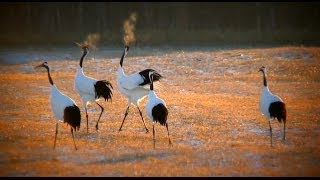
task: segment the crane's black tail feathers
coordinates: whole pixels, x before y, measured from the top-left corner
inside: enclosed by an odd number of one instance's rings
[[[287,117],[286,107],[284,103],[280,101],[276,101],[278,102],[274,102],[270,104],[269,111],[272,119],[273,118],[277,118],[280,123],[283,120],[284,123],[286,123],[286,115]]]
[[[99,82],[98,80],[94,86],[95,88],[95,98],[98,99],[101,97],[102,97],[106,100],[105,101],[111,100],[112,96],[112,88],[113,90],[112,84],[108,81],[104,80],[100,80]]]
[[[138,85],[143,86],[147,84],[150,84],[151,82],[149,76],[149,72],[151,71],[155,72],[153,74],[153,82],[155,82],[161,79],[162,77],[163,76],[156,71],[152,69],[146,69],[138,73],[143,77],[144,80],[145,81]]]
[[[161,125],[165,126],[166,122],[167,122],[168,112],[167,108],[161,103],[153,107],[152,112],[153,119],[155,122],[159,122]]]
[[[69,106],[64,109],[64,123],[66,123],[70,125],[71,127],[75,129],[75,131],[76,131],[80,129],[81,119],[81,115],[79,107],[78,107],[75,105],[71,106]]]

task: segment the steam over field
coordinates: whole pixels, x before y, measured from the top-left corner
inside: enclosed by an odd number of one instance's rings
[[[153,150],[152,125],[146,115],[145,110],[146,98],[139,104],[150,132],[146,134],[137,109],[132,106],[121,132],[118,132],[126,109],[127,101],[118,90],[116,79],[116,72],[122,52],[122,47],[113,52],[113,56],[102,57],[99,50],[91,51],[84,63],[84,71],[86,75],[99,79],[108,79],[114,87],[112,103],[100,100],[100,104],[105,108],[99,123],[99,131],[94,130],[100,111],[99,107],[94,104],[89,108],[89,135],[86,131],[85,113],[79,96],[74,89],[74,79],[81,53],[79,48],[73,57],[61,59],[44,59],[50,63],[52,69],[51,74],[54,82],[60,90],[76,101],[80,108],[82,117],[80,131],[74,134],[78,149],[74,149],[69,126],[63,123],[59,123],[59,133],[57,139],[56,149],[53,149],[55,124],[49,101],[50,89],[48,78],[45,70],[34,70],[33,67],[43,62],[42,58],[21,64],[0,64],[0,176],[320,176],[320,47],[286,47],[243,49],[220,49],[203,48],[162,50],[161,48],[147,48],[152,53],[145,53],[145,49],[132,46],[124,63],[124,68],[127,74],[148,68],[154,68],[165,77],[154,87],[158,95],[166,101],[169,112],[168,124],[173,147],[168,146],[166,127],[156,125],[156,148]],[[288,115],[287,122],[286,141],[282,141],[283,125],[272,120],[273,134],[273,147],[270,147],[268,122],[259,111],[259,103],[262,86],[262,74],[257,71],[262,66],[266,66],[268,85],[271,91],[281,97],[286,103]]]

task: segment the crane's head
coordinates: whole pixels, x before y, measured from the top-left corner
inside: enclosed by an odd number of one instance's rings
[[[266,73],[266,67],[262,66],[259,70],[258,72],[262,71],[260,72],[265,73]]]
[[[127,45],[125,45],[125,50],[126,52],[129,51],[129,46]]]
[[[83,51],[88,52],[89,50],[89,45],[87,44],[82,44],[75,42],[75,44],[79,46]]]
[[[43,62],[43,63],[35,67],[36,68],[44,67],[45,68],[48,70],[50,70],[50,66],[47,62]]]
[[[153,91],[154,90],[153,85],[153,78],[155,71],[154,70],[150,70],[149,72],[150,86],[150,90]]]
[[[126,55],[127,54],[129,50],[129,46],[127,45],[125,45],[124,54],[125,57]]]
[[[156,71],[153,70],[149,71],[149,76],[150,82],[153,82],[153,76],[155,72]]]
[[[89,50],[89,46],[88,45],[84,45],[80,48],[84,49],[82,50],[88,52]]]

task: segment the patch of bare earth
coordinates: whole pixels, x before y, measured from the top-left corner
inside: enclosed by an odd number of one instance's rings
[[[111,59],[84,60],[84,71],[86,75],[101,79],[107,79],[113,84],[114,94],[112,102],[99,101],[105,108],[100,123],[100,131],[95,131],[95,125],[101,109],[94,105],[89,109],[89,131],[87,135],[85,116],[80,97],[74,89],[74,78],[79,59],[59,61],[49,61],[53,80],[60,90],[74,99],[81,108],[82,118],[80,131],[74,135],[79,150],[74,149],[69,126],[60,122],[56,149],[53,149],[55,125],[49,102],[49,84],[45,70],[33,70],[33,66],[40,64],[40,61],[17,65],[0,65],[0,176],[320,176],[320,110],[319,106],[320,94],[320,48],[290,47],[278,47],[280,48],[191,51],[177,51],[154,56],[130,57],[130,51],[123,65],[127,74],[147,68],[154,68],[164,76],[156,90],[158,95],[166,101],[169,111],[168,121],[173,147],[168,147],[166,127],[156,125],[156,149],[152,144],[152,126],[145,112],[146,98],[141,102],[140,107],[150,132],[146,134],[137,109],[131,105],[129,114],[124,124],[122,131],[118,133],[128,101],[119,93],[116,81],[116,72],[122,51],[119,48],[119,58]],[[274,146],[270,147],[268,123],[259,111],[259,101],[262,88],[262,75],[257,70],[263,65],[267,67],[267,79],[270,90],[281,97],[286,103],[288,111],[286,141],[282,141],[283,125],[273,120],[273,140]]]

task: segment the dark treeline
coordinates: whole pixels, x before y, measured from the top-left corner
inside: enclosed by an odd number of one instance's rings
[[[41,2],[10,2],[0,4],[0,16],[1,20],[0,45],[11,45],[62,44],[70,44],[84,40],[89,33],[99,33],[102,38],[100,42],[104,45],[122,45],[123,23],[133,11],[137,14],[137,23],[135,27],[136,45],[186,45],[209,44],[249,44],[262,43],[266,44],[281,43],[294,44],[296,43],[318,45],[320,38],[320,3],[316,2],[224,2],[159,2],[155,3],[147,2],[132,3],[126,2],[53,2],[47,3]]]

